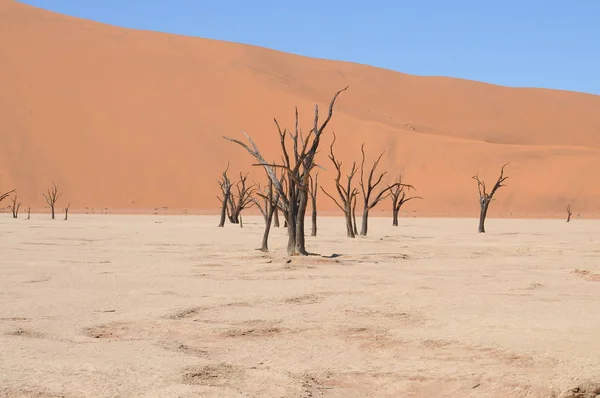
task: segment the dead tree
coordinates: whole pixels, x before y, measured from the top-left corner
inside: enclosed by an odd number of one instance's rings
[[[244,226],[241,220],[241,214],[243,210],[252,206],[253,205],[252,196],[256,189],[255,185],[247,185],[248,174],[244,175],[240,172],[239,178],[241,179],[234,185],[237,192],[231,192],[229,196],[228,206],[228,214],[230,222],[234,224],[240,224],[240,228]]]
[[[15,192],[15,190],[11,190],[11,191],[1,194],[0,195],[0,202],[1,202],[8,197],[13,193]]]
[[[42,194],[51,210],[51,217],[54,221],[55,217],[55,206],[57,201],[60,197],[62,194],[59,190],[57,185],[53,182],[53,186],[47,190],[47,193],[43,194]]]
[[[18,214],[22,203],[18,201],[18,196],[16,192],[11,196],[11,203],[9,206],[10,210],[12,211],[12,215],[14,219],[18,219]]]
[[[68,213],[70,208],[70,204],[72,203],[70,203],[64,208],[65,216],[64,220],[67,220],[68,218]]]
[[[264,218],[265,224],[265,229],[263,234],[263,238],[260,251],[264,252],[268,252],[268,242],[271,226],[273,223],[273,217],[278,207],[279,197],[278,193],[274,195],[273,183],[269,178],[269,182],[265,190],[261,191],[259,186],[256,194],[264,200],[262,205],[256,198],[252,198],[253,202],[259,209]]]
[[[368,232],[368,221],[369,211],[375,207],[380,202],[387,197],[387,195],[391,189],[397,185],[395,184],[382,189],[372,198],[375,190],[381,182],[387,172],[380,173],[378,178],[374,180],[374,176],[379,163],[385,152],[382,152],[370,169],[366,183],[364,178],[365,170],[365,160],[364,143],[361,148],[362,159],[360,169],[360,178],[359,185],[360,185],[363,198],[363,210],[360,236],[366,236]]]
[[[309,192],[311,200],[311,207],[312,211],[311,218],[312,223],[311,234],[313,237],[317,236],[317,205],[318,181],[318,170],[315,174],[314,180],[311,175],[309,178]]]
[[[493,196],[499,188],[506,186],[502,183],[509,177],[504,176],[504,169],[509,163],[502,166],[500,175],[497,181],[489,193],[486,190],[486,186],[484,182],[479,179],[478,175],[471,177],[476,180],[478,185],[480,209],[480,214],[478,232],[481,233],[485,233],[485,221],[490,202],[493,200]]]
[[[227,175],[229,167],[229,161],[227,167],[223,173],[221,178],[218,181],[222,194],[223,198],[217,197],[221,203],[221,210],[220,221],[218,227],[224,227],[226,219],[229,200],[231,193],[231,183]]]
[[[400,177],[396,185],[390,191],[390,196],[392,200],[392,210],[393,226],[398,226],[399,222],[399,213],[402,206],[407,202],[411,200],[418,199],[423,199],[419,196],[407,196],[407,191],[410,191],[412,189],[416,189],[411,185],[407,184],[403,184],[401,177]]]
[[[321,190],[343,211],[346,223],[347,235],[350,238],[355,238],[356,233],[353,225],[352,210],[352,205],[355,200],[358,193],[358,189],[352,187],[352,181],[357,171],[356,162],[353,162],[351,170],[346,176],[345,186],[341,181],[342,175],[342,162],[336,159],[333,149],[336,139],[335,132],[333,135],[333,140],[330,146],[330,151],[329,158],[332,162],[336,170],[335,185],[340,201],[330,194],[321,186]]]
[[[358,191],[356,191],[356,193],[353,198],[352,209],[352,218],[353,228],[353,232],[355,236],[358,235],[357,223],[356,218],[356,211],[357,201]]]
[[[305,247],[305,238],[304,221],[308,199],[309,176],[315,166],[315,159],[323,132],[331,120],[335,103],[337,98],[341,92],[347,89],[346,87],[335,94],[329,105],[328,115],[320,126],[318,104],[315,109],[313,126],[305,138],[299,128],[299,120],[297,107],[295,114],[295,128],[293,133],[289,133],[293,146],[291,157],[286,140],[288,129],[282,129],[275,118],[275,124],[278,130],[282,155],[282,164],[271,164],[266,161],[257,146],[248,134],[244,133],[250,145],[228,137],[224,138],[245,148],[259,163],[254,165],[264,167],[279,194],[282,207],[287,221],[288,241],[287,251],[288,255],[309,255]],[[286,193],[275,172],[276,167],[286,170],[287,191]]]
[[[27,220],[30,220],[31,217],[30,216],[31,212],[31,208],[29,206],[27,209],[28,214],[27,216]]]
[[[571,207],[572,206],[568,205],[566,207],[567,212],[568,216],[567,214],[567,219],[566,221],[567,223],[570,222],[572,214]]]

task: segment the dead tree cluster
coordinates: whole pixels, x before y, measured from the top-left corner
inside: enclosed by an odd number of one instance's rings
[[[390,189],[390,195],[392,202],[392,226],[399,226],[399,213],[403,205],[407,202],[411,200],[418,199],[423,199],[419,196],[408,196],[408,192],[415,187],[411,185],[405,184],[402,183],[402,177],[400,176],[397,184]]]
[[[218,227],[224,227],[227,217],[232,224],[238,224],[243,228],[242,211],[253,205],[253,194],[256,189],[255,184],[248,184],[248,175],[239,174],[239,179],[234,185],[228,177],[229,163],[218,182],[221,190],[221,197],[217,197],[221,203],[221,217]]]

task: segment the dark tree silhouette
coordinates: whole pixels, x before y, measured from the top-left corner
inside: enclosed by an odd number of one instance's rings
[[[68,214],[70,207],[71,203],[70,203],[64,208],[65,216],[64,220],[67,220],[68,218]]]
[[[337,98],[341,92],[347,90],[347,86],[335,94],[330,103],[328,114],[324,122],[319,126],[319,115],[318,104],[315,108],[313,127],[304,138],[298,126],[299,122],[298,111],[296,107],[295,127],[294,132],[289,134],[293,145],[292,156],[290,156],[286,139],[289,130],[281,128],[277,120],[274,120],[279,134],[283,164],[271,164],[266,161],[257,146],[248,134],[244,133],[250,145],[228,137],[224,138],[241,146],[259,162],[254,165],[264,167],[273,183],[275,189],[280,195],[281,204],[286,217],[288,232],[288,244],[287,251],[288,255],[309,255],[305,247],[305,236],[304,223],[309,193],[308,195],[309,176],[315,166],[315,159],[322,135],[333,116],[333,109]],[[283,168],[286,172],[287,190],[285,191],[275,172],[275,168]]]
[[[231,183],[229,179],[227,174],[229,167],[229,161],[227,167],[223,173],[221,178],[218,181],[222,194],[223,198],[217,197],[221,203],[221,210],[220,221],[218,227],[224,227],[226,219],[229,200],[231,193]]]
[[[271,227],[273,223],[273,217],[278,207],[279,197],[279,193],[274,194],[273,184],[270,178],[267,186],[264,190],[260,190],[260,185],[257,191],[257,195],[262,199],[262,205],[259,200],[255,198],[251,198],[260,211],[263,216],[265,223],[265,227],[260,251],[267,252],[269,251],[268,246],[268,241]]]
[[[502,183],[509,177],[504,176],[504,169],[509,163],[502,166],[499,178],[498,179],[489,194],[486,190],[486,186],[484,182],[479,179],[478,175],[471,177],[476,180],[478,185],[479,196],[480,210],[480,214],[478,232],[481,233],[485,233],[485,226],[484,226],[490,202],[493,200],[493,196],[499,188],[506,186]]]
[[[55,217],[55,206],[57,201],[62,195],[62,194],[59,190],[58,186],[53,182],[52,184],[53,186],[47,190],[47,193],[43,194],[42,194],[51,210],[51,217],[54,221]]]
[[[411,185],[407,184],[403,184],[401,176],[400,176],[396,185],[390,191],[390,196],[392,200],[392,210],[393,226],[398,226],[399,222],[399,213],[402,206],[407,202],[411,200],[418,199],[423,199],[419,196],[407,196],[407,191],[410,191],[412,189],[416,189]]]
[[[357,201],[358,191],[356,191],[356,193],[353,198],[352,201],[352,220],[353,232],[355,236],[358,235],[357,223],[356,218],[356,213]]]
[[[317,236],[317,200],[318,186],[319,188],[318,181],[318,170],[315,174],[315,178],[313,180],[312,176],[309,176],[309,192],[311,199],[311,209],[312,211],[311,216],[312,225],[311,232],[311,236]]]
[[[29,206],[27,209],[28,216],[27,214],[27,220],[30,220],[31,216],[30,217],[31,212],[31,208]]]
[[[567,217],[566,221],[567,223],[570,222],[572,214],[571,207],[570,205],[567,205],[566,208],[568,214]]]
[[[228,206],[228,215],[231,223],[236,224],[240,224],[240,227],[244,227],[241,218],[241,214],[243,210],[252,206],[253,205],[252,196],[256,189],[255,185],[247,185],[248,174],[244,175],[240,173],[238,182],[234,185],[236,192],[231,192],[229,196]]]
[[[352,205],[358,193],[358,189],[352,187],[352,181],[357,171],[356,162],[353,162],[352,167],[349,174],[346,175],[345,185],[341,182],[342,172],[342,162],[337,160],[333,150],[336,139],[335,132],[333,135],[333,140],[330,146],[330,151],[329,158],[334,165],[336,170],[335,185],[340,201],[330,194],[321,186],[321,190],[343,211],[346,223],[347,236],[351,238],[355,238],[355,229],[353,225],[352,210],[353,209]]]
[[[11,191],[1,194],[0,195],[0,202],[1,202],[8,197],[13,193],[15,192],[15,190],[11,190]]]
[[[362,221],[360,235],[365,237],[368,233],[368,221],[369,211],[375,207],[379,203],[386,198],[390,190],[397,185],[397,183],[382,189],[373,197],[374,192],[383,179],[387,172],[380,173],[378,177],[374,179],[375,172],[381,159],[385,152],[382,152],[370,169],[366,182],[365,181],[365,159],[364,142],[361,146],[362,159],[360,169],[360,178],[359,185],[360,185],[363,198],[363,208]]]
[[[14,192],[14,193],[11,197],[11,202],[9,206],[10,209],[12,213],[13,218],[18,218],[18,214],[22,203],[18,201],[18,196],[16,192]]]

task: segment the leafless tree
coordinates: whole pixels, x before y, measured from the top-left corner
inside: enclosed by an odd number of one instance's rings
[[[567,205],[566,208],[568,214],[566,222],[570,222],[572,214],[571,207],[570,205]]]
[[[352,224],[353,232],[355,236],[358,235],[357,223],[356,218],[356,211],[357,203],[358,191],[356,191],[356,193],[353,198],[352,203]]]
[[[1,202],[8,197],[13,193],[15,192],[15,190],[11,190],[11,191],[1,194],[0,195],[0,202]]]
[[[265,226],[261,247],[259,250],[264,252],[268,252],[268,242],[271,226],[273,223],[273,217],[278,207],[279,197],[279,193],[274,194],[273,184],[270,178],[267,186],[264,190],[260,190],[260,185],[257,191],[257,195],[262,199],[262,205],[259,200],[255,198],[251,198],[260,211],[264,218]]]
[[[52,184],[53,186],[47,190],[47,193],[43,194],[44,197],[47,203],[51,210],[51,216],[54,221],[55,217],[55,206],[57,201],[62,195],[62,194],[59,190],[58,186],[53,182]]]
[[[223,173],[221,178],[218,181],[223,197],[217,197],[221,202],[221,210],[220,221],[218,227],[224,227],[224,223],[225,224],[229,200],[231,193],[231,183],[228,177],[227,173],[229,169],[229,161],[227,167]]]
[[[290,156],[286,139],[289,130],[281,128],[277,120],[274,120],[279,134],[283,164],[271,164],[266,161],[257,146],[248,134],[244,133],[250,145],[228,137],[224,138],[241,146],[245,149],[259,162],[255,165],[264,167],[273,183],[276,190],[280,195],[281,204],[284,211],[288,227],[288,244],[287,251],[288,255],[309,255],[305,246],[305,236],[304,223],[309,193],[308,195],[309,176],[315,166],[315,159],[323,132],[331,120],[335,103],[338,96],[346,87],[335,94],[330,103],[327,117],[320,126],[318,104],[315,109],[313,126],[305,138],[299,128],[298,111],[296,107],[295,128],[293,133],[289,133],[293,145],[292,156]],[[286,172],[286,178],[288,186],[286,193],[275,172],[275,168],[283,168]]]
[[[352,211],[352,204],[358,193],[358,189],[352,187],[352,181],[357,171],[356,162],[353,162],[351,170],[346,176],[345,186],[341,181],[342,175],[342,162],[337,160],[333,150],[336,139],[335,133],[333,133],[333,140],[330,146],[330,152],[329,157],[333,164],[336,170],[335,185],[340,201],[330,194],[321,186],[321,190],[343,211],[345,217],[347,232],[347,236],[354,239],[356,234],[353,224]]]
[[[481,233],[485,233],[485,221],[490,202],[493,200],[493,196],[500,187],[504,187],[504,181],[509,178],[504,175],[504,168],[510,163],[507,163],[502,166],[499,178],[498,179],[489,193],[487,192],[485,183],[479,179],[478,175],[471,177],[476,180],[478,185],[479,196],[480,210],[480,214],[478,232]]]
[[[319,172],[318,171],[315,173],[315,177],[313,180],[312,176],[309,176],[309,192],[311,200],[311,208],[312,212],[311,216],[312,224],[311,232],[311,236],[317,236],[317,200],[318,186],[319,188],[318,181],[318,176]]]
[[[30,220],[31,216],[30,217],[31,212],[31,208],[29,206],[27,209],[28,214],[27,219],[28,220]]]
[[[365,159],[364,142],[361,146],[362,159],[360,169],[360,177],[359,186],[360,184],[363,200],[363,208],[362,221],[360,235],[362,236],[366,236],[368,232],[368,221],[369,211],[375,207],[379,203],[386,198],[390,190],[398,184],[394,184],[382,189],[372,198],[373,193],[382,181],[387,172],[380,173],[378,177],[374,179],[375,172],[381,159],[385,152],[382,152],[370,169],[366,182],[365,181]]]
[[[11,199],[11,203],[9,206],[10,210],[11,208],[13,218],[18,218],[18,214],[22,203],[18,201],[18,196],[16,192],[14,192],[10,199]]]
[[[394,187],[390,191],[390,196],[392,200],[392,210],[393,226],[398,226],[399,222],[399,213],[402,206],[407,202],[411,200],[418,199],[423,199],[419,196],[407,196],[407,192],[415,188],[411,185],[402,183],[402,179],[403,178],[399,177],[398,181]]]
[[[64,208],[65,216],[64,220],[67,220],[68,218],[68,213],[70,208],[70,204],[72,203],[70,203]]]
[[[253,204],[252,196],[256,189],[255,185],[247,185],[248,174],[243,175],[240,171],[239,180],[234,186],[237,192],[230,192],[228,204],[229,204],[228,211],[228,215],[231,223],[236,224],[240,224],[240,227],[244,227],[241,218],[241,214],[243,210],[252,206]]]

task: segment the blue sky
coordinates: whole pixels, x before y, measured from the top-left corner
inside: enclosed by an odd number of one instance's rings
[[[510,86],[552,88],[600,94],[600,0],[476,0],[372,0],[368,1],[310,0],[287,2],[280,0],[239,0],[235,1],[181,0],[24,0],[25,3],[63,13],[120,26],[210,38],[257,45],[307,56],[356,62],[382,67],[412,74],[457,77]]]

